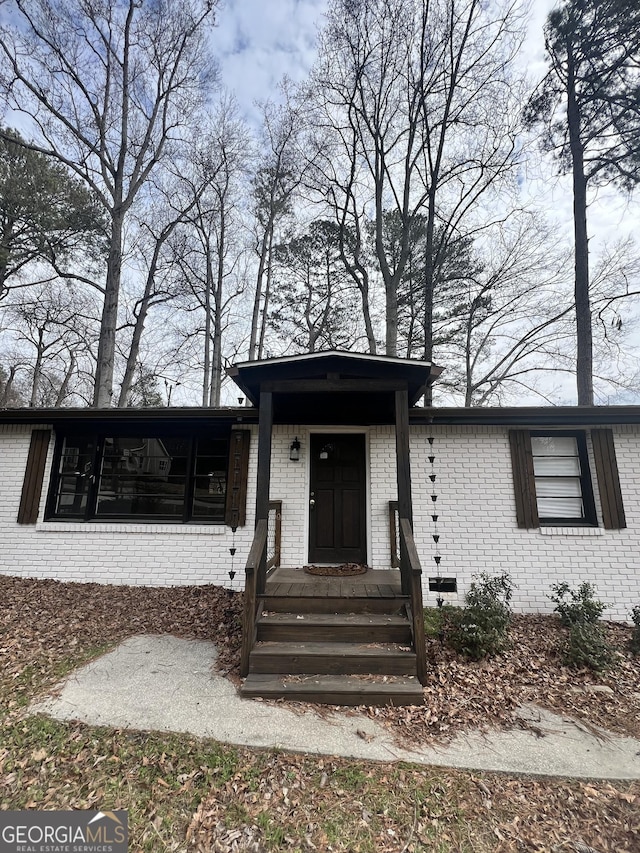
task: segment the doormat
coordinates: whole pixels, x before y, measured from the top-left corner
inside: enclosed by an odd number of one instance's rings
[[[304,566],[303,570],[308,574],[316,576],[332,576],[341,577],[365,574],[369,570],[366,565],[355,563],[346,563],[338,566],[316,566],[314,565]]]

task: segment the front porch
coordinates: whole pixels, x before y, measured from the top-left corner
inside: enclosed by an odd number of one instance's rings
[[[400,573],[399,569],[380,570],[369,570],[365,574],[343,577],[333,577],[313,576],[306,573],[300,568],[277,567],[267,575],[265,594],[265,599],[274,598],[325,598],[381,600],[388,599],[402,601],[406,599],[402,594]]]
[[[235,366],[229,373],[259,411],[255,537],[245,568],[243,643],[241,667],[244,695],[341,704],[413,704],[422,701],[426,670],[422,598],[422,571],[413,536],[409,435],[409,411],[439,371],[427,363],[349,353],[320,353]],[[307,430],[303,458],[297,436],[291,443],[289,461],[296,466],[294,496],[286,500],[298,519],[295,531],[307,530],[307,563],[367,563],[369,525],[371,521],[368,432],[385,424],[395,429],[395,476],[378,482],[375,504],[380,518],[380,486],[389,506],[389,561],[361,576],[323,577],[305,575],[301,569],[283,568],[270,555],[281,550],[271,546],[274,506],[270,493],[274,426],[289,424]],[[278,466],[279,489],[289,488]]]

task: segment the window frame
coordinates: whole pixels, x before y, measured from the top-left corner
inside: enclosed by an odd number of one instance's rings
[[[577,454],[580,470],[579,478],[584,517],[580,518],[565,516],[541,516],[538,510],[538,520],[539,526],[598,526],[592,478],[590,468],[586,436],[586,432],[579,430],[529,430],[529,438],[553,438],[567,437],[576,439]],[[533,487],[536,504],[538,506],[538,500],[535,471],[533,473]],[[532,463],[532,472],[534,455],[531,449]]]
[[[229,465],[232,430],[227,429],[223,431],[180,429],[132,425],[127,427],[105,425],[94,429],[70,428],[57,431],[45,511],[45,521],[77,523],[122,524],[165,524],[220,526],[225,524],[228,510],[229,484]],[[109,438],[140,438],[166,440],[179,439],[187,441],[185,485],[182,501],[182,511],[181,515],[153,514],[102,514],[97,513],[98,503],[100,474],[104,457],[105,440]],[[93,444],[90,479],[84,512],[73,515],[56,512],[56,505],[59,495],[60,467],[65,441],[73,438],[91,440]],[[198,474],[196,469],[197,449],[199,440],[220,440],[225,442],[225,470],[227,474],[224,499],[220,513],[214,518],[208,518],[194,514],[193,502]]]

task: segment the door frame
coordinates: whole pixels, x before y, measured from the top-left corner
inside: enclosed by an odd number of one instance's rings
[[[366,554],[365,561],[369,566],[372,553],[372,537],[371,523],[372,519],[371,500],[370,429],[359,427],[332,426],[324,426],[320,427],[310,427],[307,431],[308,439],[306,443],[305,464],[305,493],[306,497],[304,543],[305,565],[310,563],[309,553],[310,547],[310,510],[309,501],[311,482],[311,435],[331,434],[336,435],[351,435],[358,434],[364,436],[365,472],[365,506],[364,519],[366,526]]]

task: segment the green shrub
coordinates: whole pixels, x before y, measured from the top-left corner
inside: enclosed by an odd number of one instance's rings
[[[615,661],[615,649],[607,640],[603,627],[597,623],[589,622],[576,622],[570,626],[568,640],[564,650],[563,661],[567,666],[584,667],[597,671],[603,671],[612,667]]]
[[[509,603],[511,599],[513,586],[508,572],[491,578],[487,573],[482,573],[471,584],[465,598],[465,608],[443,607],[443,614],[447,644],[458,652],[473,660],[477,660],[500,652],[507,644],[507,637],[511,614]]]
[[[427,607],[423,609],[423,613],[425,632],[425,636],[429,638],[441,638],[443,631],[443,609],[440,608]]]
[[[595,597],[595,587],[589,583],[582,583],[576,592],[565,582],[551,585],[552,593],[549,597],[556,605],[554,611],[559,613],[563,624],[568,627],[577,624],[596,624],[604,611],[606,605]]]
[[[602,671],[611,667],[615,661],[616,650],[608,641],[603,627],[598,623],[606,605],[595,597],[595,587],[589,583],[582,583],[576,591],[565,582],[551,585],[552,593],[549,597],[556,605],[554,609],[560,616],[562,622],[569,630],[567,641],[563,650],[563,661],[567,666],[584,667],[597,671]]]
[[[631,616],[634,626],[630,643],[630,650],[635,656],[640,655],[640,605],[636,605],[631,612]]]

